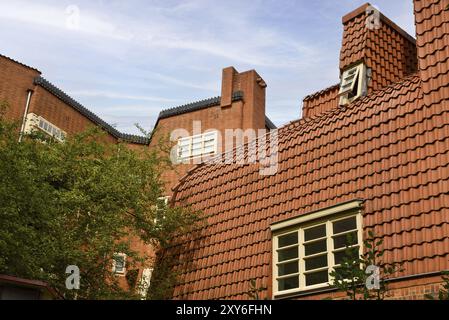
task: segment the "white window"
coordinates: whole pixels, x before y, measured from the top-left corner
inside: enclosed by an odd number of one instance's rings
[[[61,142],[65,140],[66,136],[66,132],[65,132],[44,118],[33,113],[27,115],[25,127],[25,132],[30,133],[34,129],[38,129],[46,133]]]
[[[155,209],[156,209],[156,214],[154,218],[154,224],[157,225],[158,225],[159,221],[163,221],[165,218],[165,210],[169,203],[170,196],[165,196],[157,198]]]
[[[356,201],[327,209],[297,218],[272,225],[273,237],[273,291],[275,296],[326,287],[332,283],[330,273],[341,264],[342,260],[346,255],[346,248],[350,247],[362,254],[362,220],[360,210],[360,202]]]
[[[150,286],[151,278],[153,270],[152,268],[145,268],[142,273],[141,281],[140,282],[138,291],[142,298],[143,299],[146,297],[148,290]]]
[[[157,207],[158,209],[162,209],[167,206],[168,206],[169,201],[170,197],[171,196],[161,196],[163,197],[158,197],[157,200]]]
[[[203,156],[212,155],[217,153],[217,140],[218,134],[217,130],[212,132],[202,134],[179,139],[178,142],[178,160],[184,160]]]
[[[113,257],[113,262],[112,271],[116,274],[125,274],[126,268],[126,254],[122,253],[115,253]]]
[[[367,69],[363,62],[344,71],[341,80],[339,96],[340,94],[340,105],[345,105],[350,103],[356,99],[362,96],[366,95],[367,89]]]

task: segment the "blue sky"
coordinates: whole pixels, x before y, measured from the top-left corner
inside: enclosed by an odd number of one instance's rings
[[[301,102],[303,97],[338,82],[338,58],[342,35],[341,17],[366,2],[355,0],[243,0],[235,1],[201,0],[183,1],[161,0],[154,1],[140,0],[50,1],[0,0],[0,53],[37,68],[43,72],[43,76],[120,130],[130,133],[139,133],[133,124],[138,123],[146,129],[151,129],[160,110],[206,98],[220,95],[222,68],[233,65],[239,72],[255,68],[267,83],[267,114],[277,126],[301,117]],[[413,5],[411,0],[378,0],[370,2],[414,37]],[[75,5],[79,10],[79,24],[73,24],[73,9]]]

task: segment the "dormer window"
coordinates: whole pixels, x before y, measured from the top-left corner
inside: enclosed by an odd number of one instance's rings
[[[340,95],[340,105],[346,105],[352,102],[360,97],[365,96],[367,92],[367,70],[366,66],[362,63],[351,67],[344,71],[342,76],[339,95]]]

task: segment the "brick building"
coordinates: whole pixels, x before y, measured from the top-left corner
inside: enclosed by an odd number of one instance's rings
[[[178,141],[179,137],[181,141],[179,147],[183,147],[182,141],[185,141],[185,154],[174,154],[180,161],[173,171],[169,172],[165,175],[167,196],[171,195],[173,187],[177,185],[180,177],[184,176],[188,170],[209,157],[230,150],[238,144],[249,141],[251,132],[258,134],[260,129],[262,133],[277,128],[265,115],[265,91],[266,85],[263,79],[254,70],[238,73],[233,67],[223,68],[222,81],[222,95],[220,96],[161,111],[155,126],[155,132],[151,140],[150,147],[155,147],[162,137],[168,138],[172,134],[171,141]],[[198,144],[204,143],[204,139],[209,139],[210,143],[195,153],[195,138],[199,139]],[[241,129],[245,135],[241,141],[237,140],[235,133]],[[235,135],[230,139],[226,139],[227,132]],[[180,134],[176,136],[176,130],[180,130]],[[175,149],[174,152],[183,152]]]
[[[99,126],[107,132],[107,139],[111,142],[123,141],[133,148],[149,145],[149,140],[143,137],[121,133],[41,76],[41,72],[34,68],[27,66],[8,57],[0,55],[0,100],[9,104],[4,117],[8,120],[21,122],[21,131],[24,132],[32,127],[36,127],[62,141],[65,136],[86,130],[89,126]]]
[[[173,200],[177,205],[189,204],[207,217],[208,225],[187,239],[180,239],[172,251],[181,261],[173,268],[182,274],[174,292],[175,299],[245,299],[250,289],[250,281],[255,279],[261,298],[287,299],[318,299],[341,296],[330,285],[330,273],[341,261],[347,235],[352,234],[352,247],[363,253],[363,240],[368,230],[373,230],[377,237],[384,240],[385,261],[403,263],[403,270],[390,280],[391,299],[420,299],[439,288],[442,270],[449,270],[449,171],[447,166],[449,161],[449,13],[447,0],[414,0],[416,40],[379,12],[367,4],[343,17],[343,38],[340,56],[340,83],[305,98],[303,105],[304,117],[278,129],[278,171],[272,175],[259,175],[259,163],[237,164],[205,163],[190,170],[175,189]]]
[[[25,133],[37,128],[63,142],[67,136],[84,130],[91,126],[98,126],[106,132],[106,140],[111,143],[124,142],[131,148],[156,148],[159,142],[176,129],[183,131],[182,137],[187,143],[188,154],[182,157],[182,162],[178,163],[174,169],[165,173],[165,199],[168,200],[172,194],[172,188],[179,183],[179,178],[204,158],[215,155],[226,148],[224,144],[225,130],[241,129],[243,133],[250,129],[272,130],[276,127],[265,115],[265,81],[253,70],[240,73],[231,67],[223,69],[222,96],[208,99],[161,111],[155,126],[153,135],[149,138],[121,133],[54,85],[42,77],[40,71],[0,54],[0,102],[6,102],[8,106],[5,115],[5,119],[19,122],[21,132]],[[118,255],[117,259],[120,267],[114,267],[122,285],[126,288],[126,256]],[[136,240],[132,242],[132,249],[152,254],[152,248]],[[151,277],[151,269],[140,268],[138,276]],[[199,139],[201,146],[200,152],[196,154],[194,140]],[[176,147],[178,139],[176,136],[171,143]],[[199,128],[195,128],[195,123],[200,123]]]
[[[166,194],[177,205],[188,204],[204,213],[208,219],[208,225],[190,239],[183,239],[172,252],[181,252],[179,265],[174,266],[182,275],[174,291],[174,299],[245,299],[252,279],[262,288],[261,297],[280,299],[291,298],[317,299],[341,296],[329,286],[329,272],[339,263],[343,249],[342,238],[349,234],[355,235],[353,246],[363,253],[363,237],[370,228],[383,240],[387,261],[404,263],[404,270],[391,281],[391,298],[420,298],[438,288],[441,271],[449,269],[449,213],[448,209],[449,109],[449,41],[447,0],[415,0],[416,40],[389,19],[366,4],[343,17],[343,38],[340,56],[340,80],[338,84],[308,96],[303,101],[303,118],[289,123],[278,130],[265,115],[265,81],[254,71],[238,72],[232,67],[223,70],[221,96],[165,110],[160,113],[151,139],[121,133],[43,78],[39,71],[0,55],[0,100],[10,104],[6,117],[21,122],[23,132],[34,125],[61,140],[92,125],[98,125],[108,133],[107,138],[113,143],[122,140],[132,147],[155,147],[159,140],[178,130],[184,131],[172,139],[177,146],[173,151],[179,162],[174,171],[165,173]],[[250,157],[245,147],[234,147],[238,138],[226,139],[226,129],[247,131],[270,130],[276,132],[278,145],[275,151],[278,163],[276,174],[260,175],[261,162],[241,164],[209,162],[208,158],[230,150],[235,160],[242,149],[245,157]],[[243,141],[251,140],[248,134]]]

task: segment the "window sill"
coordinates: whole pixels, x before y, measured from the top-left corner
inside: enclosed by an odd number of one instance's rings
[[[338,289],[329,285],[322,287],[313,289],[305,290],[300,290],[293,292],[283,294],[281,293],[274,295],[273,298],[275,300],[279,300],[288,299],[292,298],[309,296],[318,294],[327,293],[338,291]]]

